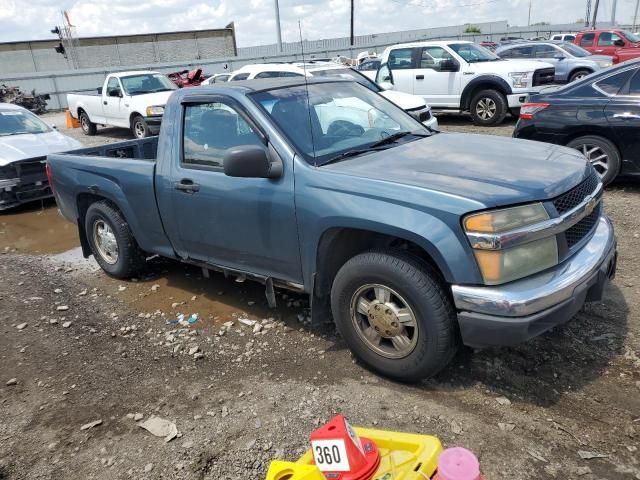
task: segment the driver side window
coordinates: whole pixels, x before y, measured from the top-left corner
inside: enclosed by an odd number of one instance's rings
[[[183,137],[183,162],[187,167],[196,165],[222,168],[224,155],[227,149],[243,145],[252,145],[263,146],[261,139],[252,127],[244,119],[232,105],[217,102],[185,106]]]
[[[444,49],[440,47],[424,47],[421,54],[419,64],[419,68],[428,69],[432,69],[436,71],[440,71],[442,62],[449,60],[453,60],[453,56],[449,52]]]
[[[107,85],[107,95],[110,96],[121,90],[119,82],[117,78],[115,77],[111,77],[108,82]]]

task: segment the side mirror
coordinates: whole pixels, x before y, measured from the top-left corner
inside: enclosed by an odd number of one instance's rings
[[[392,71],[388,63],[383,63],[378,69],[375,79],[379,86],[385,90],[393,89],[393,85],[394,83]]]
[[[553,58],[560,61],[565,59],[566,57],[561,53],[556,53]]]
[[[625,43],[623,40],[619,39],[614,41],[614,45],[618,47],[624,47]]]
[[[459,70],[459,64],[453,60],[451,59],[446,59],[448,60],[443,60],[440,64],[440,66],[439,71],[444,72],[458,72]]]
[[[108,96],[111,97],[122,97],[122,94],[120,90],[109,90],[108,92]]]
[[[53,130],[57,130],[57,125],[55,124],[51,124],[49,125]]]
[[[281,177],[283,172],[282,164],[278,161],[272,162],[269,157],[269,153],[262,147],[254,145],[243,145],[227,149],[224,155],[223,162],[224,171],[225,175],[232,177],[257,178],[268,178],[272,179]]]

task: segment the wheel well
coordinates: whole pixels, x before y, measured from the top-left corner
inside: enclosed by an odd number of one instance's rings
[[[322,235],[317,252],[316,264],[317,268],[314,286],[314,295],[318,297],[328,296],[330,292],[334,279],[339,269],[351,258],[366,251],[376,248],[391,248],[405,251],[429,264],[439,276],[444,283],[444,276],[430,255],[421,247],[415,243],[399,237],[366,230],[346,228],[335,228],[329,230]]]
[[[78,229],[80,238],[81,245],[84,257],[87,258],[91,253],[90,247],[88,242],[87,233],[85,227],[85,219],[88,208],[94,203],[101,201],[107,201],[112,204],[112,206],[120,211],[116,205],[108,199],[102,196],[90,193],[81,193],[77,198]]]
[[[135,117],[140,116],[142,117],[143,116],[139,113],[134,111],[134,112],[131,113],[129,119],[130,126],[133,126],[133,121]]]
[[[483,81],[476,84],[466,92],[463,92],[463,95],[461,103],[461,110],[465,111],[469,110],[471,101],[474,96],[479,92],[483,90],[494,90],[500,93],[506,97],[507,93],[504,87],[498,83],[494,81]]]
[[[77,110],[78,119],[79,119],[81,115],[84,111],[85,110],[81,107],[80,106]]]
[[[591,73],[593,73],[593,70],[587,67],[577,67],[570,71],[570,72],[568,76],[567,81],[577,72],[580,71],[585,71]]]
[[[600,137],[612,143],[620,153],[620,149],[615,139],[610,136],[598,131],[579,131],[569,134],[566,138],[565,145],[578,138],[588,136]]]

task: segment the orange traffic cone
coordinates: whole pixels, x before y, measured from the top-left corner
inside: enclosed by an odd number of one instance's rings
[[[66,115],[66,127],[69,128],[79,128],[80,124],[79,120],[74,118],[69,110],[66,110],[65,117]]]
[[[360,439],[353,429],[342,415],[338,415],[326,424],[313,432],[310,437],[314,462],[317,467],[328,480],[369,480],[375,473],[380,463],[380,453],[375,443],[365,438]]]

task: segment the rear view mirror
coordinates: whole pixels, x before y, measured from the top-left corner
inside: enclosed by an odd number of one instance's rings
[[[442,72],[457,72],[459,69],[459,64],[453,60],[451,59],[447,59],[442,61],[441,61],[439,70]]]
[[[275,162],[271,162],[268,152],[262,147],[254,145],[243,145],[227,149],[224,155],[223,162],[224,171],[225,175],[232,177],[255,178],[279,178],[283,174],[282,164],[279,160]]]

